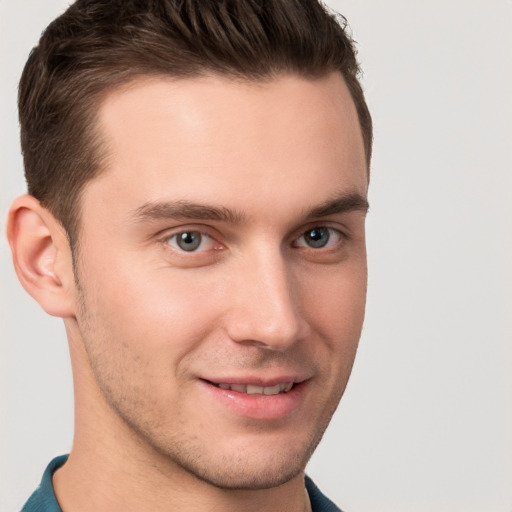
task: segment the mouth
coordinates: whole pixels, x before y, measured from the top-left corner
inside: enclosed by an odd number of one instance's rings
[[[266,380],[256,377],[234,378],[200,379],[209,396],[226,411],[237,416],[260,421],[271,421],[285,418],[301,407],[308,393],[310,376],[293,377],[289,375]]]
[[[294,387],[294,382],[288,382],[280,383],[270,386],[262,386],[251,384],[240,384],[218,383],[209,382],[213,385],[221,389],[226,390],[237,391],[235,392],[251,395],[261,395],[272,396],[287,393]]]

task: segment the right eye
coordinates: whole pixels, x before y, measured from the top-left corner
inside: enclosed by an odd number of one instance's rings
[[[166,239],[166,242],[174,248],[186,252],[201,252],[210,250],[214,248],[216,244],[215,240],[209,236],[198,231],[194,231],[183,231],[172,235]]]

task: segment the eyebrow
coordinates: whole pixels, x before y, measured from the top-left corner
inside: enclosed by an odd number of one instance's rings
[[[149,202],[134,210],[132,215],[135,220],[140,222],[148,220],[175,219],[206,220],[224,222],[232,224],[243,224],[247,219],[246,215],[240,211],[222,207],[191,202],[184,200],[169,202]],[[358,193],[350,193],[340,195],[317,206],[305,212],[304,216],[306,220],[337,214],[358,211],[366,213],[369,207],[367,199]]]
[[[241,224],[245,219],[245,215],[241,212],[226,208],[196,203],[182,200],[171,202],[153,202],[145,204],[135,210],[133,216],[138,221],[168,219],[214,220],[234,224]]]
[[[345,193],[326,201],[322,204],[313,208],[306,213],[306,219],[311,219],[321,217],[325,217],[330,215],[360,211],[366,214],[369,209],[369,203],[365,197],[358,193]]]

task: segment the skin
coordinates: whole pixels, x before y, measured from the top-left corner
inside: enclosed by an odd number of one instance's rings
[[[54,476],[54,487],[64,512],[88,510],[183,510],[309,510],[303,480],[304,468],[338,404],[350,374],[362,326],[366,294],[365,203],[368,184],[363,146],[355,108],[340,74],[332,74],[314,81],[286,75],[267,82],[237,82],[214,76],[183,80],[147,77],[111,93],[99,109],[98,126],[109,152],[104,172],[87,185],[82,196],[79,245],[74,264],[63,228],[29,195],[17,200],[11,210],[8,232],[20,280],[49,313],[64,317],[70,346],[75,388],[75,438],[69,460]],[[274,382],[281,380],[301,381],[301,392],[290,410],[268,418],[273,398],[254,407],[249,417],[218,399],[218,389],[207,382]],[[183,250],[176,235],[201,242],[195,250]],[[311,246],[318,238],[325,246]]]

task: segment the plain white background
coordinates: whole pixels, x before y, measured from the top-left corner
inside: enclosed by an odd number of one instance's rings
[[[333,0],[328,4],[347,16],[359,45],[367,96],[375,121],[375,144],[368,224],[370,274],[367,319],[351,382],[335,418],[307,470],[325,493],[349,512],[512,512],[512,2],[508,0],[432,0],[428,2],[405,0]],[[63,322],[47,316],[21,288],[12,270],[7,244],[3,235],[0,242],[0,512],[17,511],[39,482],[43,469],[52,457],[70,450],[73,424],[71,378]],[[10,200],[25,190],[18,139],[16,108],[16,87],[23,64],[42,30],[68,3],[62,0],[0,0],[0,221],[3,229]]]

